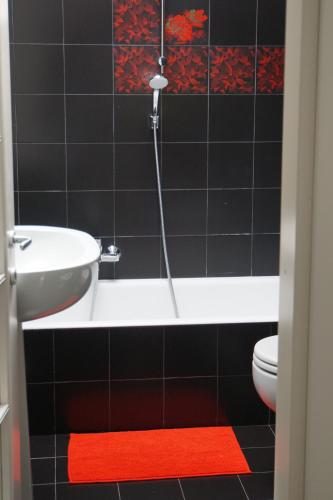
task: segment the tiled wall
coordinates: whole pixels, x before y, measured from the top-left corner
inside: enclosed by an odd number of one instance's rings
[[[180,327],[42,331],[29,331],[25,332],[30,430],[32,434],[40,434],[101,431],[222,425],[245,425],[268,424],[273,417],[257,395],[252,382],[251,367],[253,348],[257,341],[276,332],[276,324],[249,324],[247,325],[197,326]]]
[[[164,274],[151,131],[147,123],[153,102],[147,80],[156,72],[160,24],[159,0],[9,0],[13,12],[12,39],[12,63],[16,207],[18,222],[67,226],[86,230],[106,243],[116,241],[123,251],[122,261],[114,268],[109,265],[102,268],[102,277],[133,278],[159,277]],[[279,221],[285,0],[166,0],[166,51],[169,61],[166,72],[170,82],[162,99],[160,141],[166,224],[172,273],[175,277],[184,276],[264,275],[278,273]]]

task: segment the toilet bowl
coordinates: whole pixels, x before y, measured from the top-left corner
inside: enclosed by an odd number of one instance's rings
[[[278,336],[276,335],[261,340],[255,345],[253,355],[252,370],[254,385],[261,399],[272,411],[276,412],[276,398],[277,384],[278,362]]]

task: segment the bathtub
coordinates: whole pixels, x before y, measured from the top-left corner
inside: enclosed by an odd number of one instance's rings
[[[39,320],[30,321],[23,324],[24,330],[51,329],[146,326],[157,326],[201,324],[264,323],[276,323],[278,318],[279,278],[275,277],[238,277],[206,278],[178,278],[173,280],[180,315],[179,319],[174,317],[167,281],[163,279],[95,280],[87,293],[77,304],[62,312]]]

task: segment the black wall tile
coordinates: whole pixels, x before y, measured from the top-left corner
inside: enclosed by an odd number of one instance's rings
[[[214,191],[210,190],[208,197],[208,234],[230,234],[251,233],[251,218],[252,196],[251,190],[220,190]]]
[[[163,425],[163,414],[162,391],[163,387],[162,380],[134,380],[130,381],[112,381],[110,385],[111,431],[139,430],[161,428]]]
[[[211,44],[216,45],[251,45],[255,43],[256,37],[256,0],[234,0],[231,2],[228,0],[211,0]]]
[[[68,190],[106,190],[113,189],[114,185],[113,180],[114,175],[113,160],[113,150],[114,146],[111,144],[67,144]]]
[[[107,380],[109,373],[109,347],[108,330],[98,329],[78,330],[71,329],[71,330],[55,331],[55,381]]]
[[[118,279],[137,279],[160,278],[161,242],[160,237],[117,237],[116,242],[117,246],[121,249],[122,255],[121,259],[115,268],[115,277]],[[137,265],[139,261],[141,265]]]
[[[279,275],[279,247],[280,239],[279,235],[272,235],[261,234],[253,236],[253,274],[257,276],[275,275]]]
[[[113,75],[112,77],[113,61],[112,46],[66,45],[65,50],[66,72],[66,92],[76,94],[109,94],[113,92]]]
[[[31,435],[54,434],[55,430],[54,399],[54,388],[53,384],[48,384],[45,383],[41,384],[27,384],[27,395],[29,419],[29,431]]]
[[[271,0],[269,3],[264,0],[259,0],[258,5],[258,45],[283,45],[285,41],[285,20],[286,0]]]
[[[182,427],[211,426],[216,425],[217,409],[217,383],[216,378],[178,378],[166,380],[165,397],[165,425],[170,428],[177,427]]]
[[[151,378],[161,378],[163,375],[163,328],[138,328],[118,329],[111,329],[110,338],[110,375],[111,379],[128,379]]]
[[[51,95],[16,95],[17,124],[17,136],[18,142],[53,143],[64,143],[64,100],[63,96]]]
[[[217,360],[215,355],[217,348],[217,327],[208,325],[203,326],[194,326],[168,327],[166,331],[165,356],[165,377],[203,376],[216,375],[217,371]]]
[[[116,142],[152,142],[153,140],[149,117],[152,111],[153,100],[151,96],[127,96],[117,95],[115,98],[115,111],[114,115],[115,125],[115,138]]]
[[[276,188],[281,186],[281,175],[282,153],[282,143],[255,143],[254,170],[254,183],[255,187],[274,187]]]
[[[208,277],[221,276],[249,276],[251,273],[251,237],[243,235],[234,235],[230,236],[208,236],[208,254],[207,258],[208,262]]]
[[[19,196],[20,222],[21,224],[25,224],[57,226],[66,226],[66,194],[63,192],[20,192]]]
[[[28,383],[45,382],[51,382],[54,380],[53,365],[53,332],[41,330],[42,331],[29,331],[24,334],[25,353],[26,365],[26,378]]]
[[[162,99],[163,131],[163,140],[169,142],[183,142],[206,141],[207,137],[207,98],[204,96],[198,96],[164,95]]]
[[[253,96],[226,95],[222,96],[214,95],[210,97],[210,141],[252,141],[253,137],[254,109],[254,100]]]
[[[205,233],[206,225],[206,216],[205,212],[207,191],[199,190],[188,190],[186,191],[164,191],[163,195],[165,215],[165,219],[166,235],[199,235]]]
[[[56,424],[56,429],[57,433],[84,432],[107,432],[109,428],[109,386],[108,382],[82,382],[78,383],[59,383],[55,385],[56,393],[56,413],[57,417]]]
[[[258,95],[256,99],[256,122],[255,135],[256,141],[282,141],[282,130],[283,108],[283,97],[279,95]]]
[[[14,36],[15,42],[26,43],[61,43],[63,34],[62,31],[62,6],[60,0],[32,0],[28,2],[25,0],[13,0]]]
[[[158,200],[156,191],[118,191],[116,194],[116,231],[119,236],[135,236],[159,235],[160,231],[160,224],[158,206]]]
[[[176,278],[193,277],[200,277],[205,276],[206,268],[206,236],[173,236],[171,237],[167,237],[167,246],[170,266],[172,277]]]
[[[113,123],[112,119],[113,113],[113,97],[106,95],[70,95],[66,97],[67,133],[67,138],[68,142],[76,142],[107,143],[113,141]]]
[[[180,144],[169,144],[162,145],[162,179],[164,189],[196,189],[205,188],[207,184],[207,145],[200,143],[196,143],[188,144],[184,143]]]
[[[63,51],[61,45],[20,45],[16,44],[14,48],[14,79],[13,84],[15,92],[22,93],[64,93],[63,55]]]
[[[65,146],[62,144],[18,144],[17,148],[18,156],[18,177],[20,190],[25,191],[65,190],[66,186],[66,169]]]
[[[256,189],[254,192],[254,218],[253,220],[255,233],[280,233],[280,219],[281,193],[279,189]]]
[[[68,203],[69,226],[73,228],[85,231],[95,236],[109,235],[113,235],[113,213],[114,209],[113,204],[113,192],[103,191],[83,191],[79,192],[69,192]]]
[[[246,143],[242,144],[224,143],[214,143],[209,145],[209,172],[208,176],[210,188],[252,188],[253,151],[253,145]]]
[[[108,0],[95,0],[92,2],[89,0],[64,0],[65,41],[66,43],[85,44],[112,44],[112,3]]]
[[[115,144],[115,151],[116,177],[116,189],[156,189],[156,172],[154,150],[151,144]]]

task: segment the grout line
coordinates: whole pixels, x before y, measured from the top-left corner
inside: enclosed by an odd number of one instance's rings
[[[123,500],[121,498],[120,487],[118,481],[117,484],[117,488],[119,500]]]
[[[275,438],[276,435],[275,432],[271,426],[270,424],[269,427]]]
[[[210,55],[211,49],[210,45],[211,41],[211,0],[209,0],[208,5],[208,47],[207,70],[207,122],[206,126],[207,128],[206,133],[207,133],[206,137],[207,141],[206,150],[206,208],[205,227],[206,231],[205,244],[205,276],[208,277],[208,236],[209,214],[209,189],[208,191],[209,183],[209,169],[210,151],[209,147],[210,131]]]
[[[64,0],[61,0],[62,24],[62,44],[63,66],[63,76],[64,100],[63,104],[64,108],[64,129],[65,163],[65,186],[66,198],[65,202],[66,214],[66,225],[68,228],[69,224],[68,199],[68,164],[67,141],[67,109],[66,86],[66,62],[65,39],[65,27],[64,4]]]
[[[165,413],[166,405],[166,379],[165,375],[166,353],[166,329],[167,328],[163,327],[162,342],[163,342],[162,361],[162,375],[163,379],[162,386],[162,420],[163,428],[165,428],[166,424],[166,411]]]
[[[182,486],[180,479],[178,477],[178,482],[181,492],[183,500],[187,500],[186,499]]]
[[[120,43],[65,43],[64,46],[82,46],[86,47],[93,46],[100,46],[105,47],[109,46],[120,47],[154,47],[159,48],[159,44],[134,44],[132,43],[128,44]],[[39,46],[43,45],[48,46],[60,46],[64,44],[58,42],[32,42],[22,41],[20,42],[14,41],[9,43],[12,45],[20,45]],[[174,47],[178,48],[185,47],[206,48],[209,46],[206,44],[195,44],[164,44],[168,47]],[[211,44],[210,47],[232,47],[236,48],[241,47],[248,47],[254,44],[239,45],[241,44]],[[276,48],[283,48],[286,46],[279,44],[260,44],[259,47]]]
[[[112,86],[113,90],[112,107],[112,125],[113,153],[112,151],[113,159],[113,166],[112,164],[113,172],[113,186],[114,190],[113,197],[113,235],[114,245],[116,245],[116,180],[117,182],[116,174],[116,156],[115,137],[116,139],[115,130],[115,94],[114,96],[115,88],[115,60],[113,52],[112,55]],[[112,44],[114,41],[114,3],[112,0],[111,14],[112,18],[111,22],[112,30]],[[116,279],[116,267],[113,263],[113,278]]]
[[[239,475],[237,475],[237,477],[239,481],[245,495],[247,500],[250,500],[248,496],[244,486]]]
[[[105,145],[114,145],[112,144],[121,145],[142,145],[155,144],[151,141],[115,141],[111,142],[69,142],[68,145],[73,146],[83,146],[92,145],[96,146]],[[64,145],[64,142],[35,142],[33,141],[25,142],[15,140],[18,145],[30,146],[33,145]],[[230,141],[208,141],[209,144],[252,144],[254,141],[234,141],[228,140]],[[162,141],[166,144],[174,144],[178,145],[185,144],[207,144],[207,141]],[[271,140],[267,141],[261,140],[255,140],[256,144],[282,144],[282,141]]]

